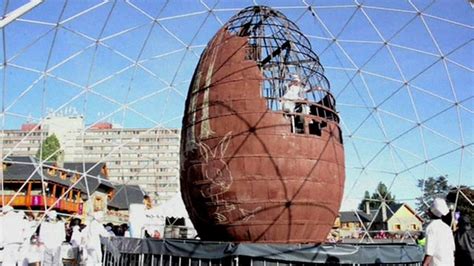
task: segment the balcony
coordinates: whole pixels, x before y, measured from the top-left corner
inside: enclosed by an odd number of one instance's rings
[[[46,199],[47,208],[51,206],[57,201],[57,198],[49,196],[45,197],[38,195],[32,195],[28,196],[22,195],[17,195],[13,200],[11,204],[12,207],[31,208],[44,208],[44,200]],[[75,202],[68,200],[61,199],[55,204],[54,209],[58,211],[63,212],[79,214],[83,214],[83,204]],[[13,195],[6,195],[0,198],[0,203],[3,205],[9,203]],[[3,204],[3,197],[5,201]]]

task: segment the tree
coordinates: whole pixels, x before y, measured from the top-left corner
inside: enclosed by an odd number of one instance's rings
[[[428,207],[432,204],[433,200],[438,197],[445,198],[448,193],[450,189],[447,178],[444,176],[440,176],[436,178],[430,177],[427,179],[419,179],[418,182],[417,187],[420,188],[423,193],[421,197],[416,198],[417,202],[417,210],[421,215],[424,219],[427,219],[426,211]]]
[[[456,203],[456,196],[457,198],[456,211],[460,212],[461,215],[467,216],[470,218],[471,224],[474,224],[474,209],[472,203],[474,199],[474,190],[466,186],[461,185],[459,188],[455,187],[450,190],[446,198],[447,202],[454,204]],[[459,190],[459,195],[457,194]]]
[[[387,186],[382,182],[380,182],[377,186],[377,187],[374,193],[373,193],[371,197],[369,191],[365,191],[364,199],[360,203],[358,208],[361,210],[365,210],[367,201],[369,204],[370,209],[378,209],[383,201],[387,204],[395,203],[395,196],[392,196],[392,195],[388,190]]]
[[[51,134],[53,135],[48,136],[42,143],[36,154],[36,157],[41,160],[51,161],[54,162],[59,161],[57,160],[62,158],[61,157],[63,153],[61,149],[59,141],[55,134]]]

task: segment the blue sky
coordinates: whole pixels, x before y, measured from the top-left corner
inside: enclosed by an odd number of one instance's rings
[[[296,23],[311,42],[314,51],[320,57],[338,104],[345,141],[347,174],[345,206],[353,206],[365,189],[373,190],[379,181],[390,184],[398,198],[412,199],[417,196],[416,179],[448,174],[450,183],[473,185],[473,88],[473,10],[467,1],[313,1],[144,1],[113,2],[91,1],[71,1],[49,0],[3,29],[1,60],[8,62],[1,72],[2,84],[3,129],[17,128],[27,120],[40,121],[50,109],[58,111],[73,108],[84,114],[88,124],[102,120],[111,121],[124,127],[180,127],[188,85],[202,50],[218,29],[241,8],[257,3],[275,7]],[[1,1],[1,13],[9,12],[27,1]]]

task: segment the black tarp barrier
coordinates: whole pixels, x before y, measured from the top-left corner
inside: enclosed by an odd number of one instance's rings
[[[143,254],[209,260],[220,260],[238,257],[243,257],[266,261],[270,261],[306,263],[324,263],[333,262],[343,264],[410,264],[415,265],[423,260],[423,250],[416,245],[403,243],[397,244],[325,244],[321,245],[307,244],[267,244],[245,243],[210,242],[195,240],[168,239],[162,240],[114,237],[107,239],[102,239],[106,250],[115,257],[124,254],[138,255]]]

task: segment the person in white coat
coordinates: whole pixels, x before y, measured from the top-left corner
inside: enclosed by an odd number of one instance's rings
[[[453,234],[449,226],[440,219],[449,213],[449,209],[444,199],[436,198],[433,202],[428,211],[428,214],[432,220],[426,229],[426,235],[425,256],[423,262],[423,266],[454,266],[454,256],[455,246]]]
[[[296,75],[291,75],[291,79],[289,84],[286,88],[285,92],[281,99],[283,111],[288,112],[296,112],[298,108],[302,108],[299,112],[306,114],[310,113],[309,112],[309,107],[305,104],[299,103],[295,103],[295,101],[302,100],[306,100],[304,86],[298,75],[294,74]]]
[[[84,255],[85,255],[84,262],[87,265],[101,265],[102,254],[100,236],[105,237],[109,237],[110,235],[107,231],[102,224],[104,214],[102,211],[98,211],[92,214],[92,218],[88,225],[83,229],[83,238],[85,250]]]
[[[76,265],[80,262],[82,249],[82,239],[81,224],[81,220],[78,218],[73,218],[70,223],[70,227],[72,231],[70,241],[70,247],[68,250],[68,258],[72,261],[74,265]]]
[[[22,265],[26,266],[27,265],[39,265],[42,260],[43,249],[41,245],[40,245],[38,241],[38,237],[35,233],[38,226],[38,224],[33,215],[25,215],[26,219],[24,220],[26,225],[24,233],[25,233],[25,237],[21,253],[23,260]]]
[[[79,247],[81,244],[82,239],[81,224],[81,220],[77,218],[74,218],[71,222],[70,227],[72,228],[72,232],[70,242],[73,248],[74,247]]]
[[[22,257],[20,252],[24,239],[25,223],[23,218],[22,213],[16,213],[13,207],[9,206],[3,206],[3,215],[1,223],[2,236],[3,244],[3,265],[14,265],[22,263]]]
[[[291,120],[291,131],[294,133],[298,132],[303,134],[304,130],[304,125],[303,123],[305,115],[310,113],[310,109],[308,105],[305,101],[306,100],[305,93],[307,92],[304,88],[305,85],[303,84],[298,75],[291,75],[291,79],[288,85],[286,85],[285,93],[281,98],[282,110],[286,113],[290,113],[287,117]],[[298,113],[304,114],[302,115],[295,115],[291,113]]]
[[[42,261],[42,265],[48,266],[49,265],[53,266],[62,265],[61,250],[61,245],[65,240],[66,235],[65,232],[65,224],[61,221],[57,221],[57,214],[54,210],[47,213],[47,217],[46,221],[41,224],[39,235],[39,240],[44,246],[43,256]]]

